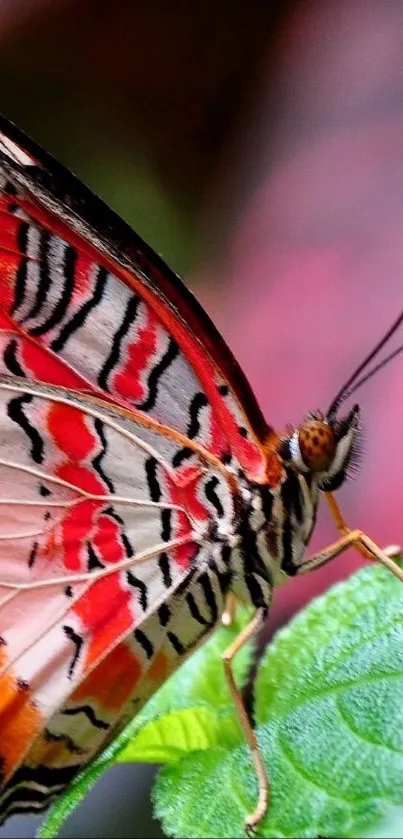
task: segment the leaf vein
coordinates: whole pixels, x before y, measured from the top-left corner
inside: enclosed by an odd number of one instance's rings
[[[283,741],[280,732],[277,740],[281,751],[291,767],[298,774],[308,783],[317,788],[321,792],[323,796],[336,801],[342,801],[351,807],[351,802],[343,796],[334,794],[314,780],[307,772],[302,770],[301,766],[296,761],[295,757],[288,749]]]
[[[403,755],[403,751],[385,743],[380,743],[356,729],[352,721],[341,704],[340,697],[335,697],[337,708],[341,718],[349,731],[361,741],[373,747],[381,749],[385,749],[402,757]]]
[[[397,672],[368,674],[367,676],[348,680],[338,684],[329,686],[321,690],[315,690],[315,693],[302,695],[292,704],[286,704],[283,712],[276,710],[272,714],[271,719],[282,719],[290,713],[310,701],[316,701],[317,699],[334,696],[358,685],[366,685],[383,680],[403,679],[403,672],[399,671]]]

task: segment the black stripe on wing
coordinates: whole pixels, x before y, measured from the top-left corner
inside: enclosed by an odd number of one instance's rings
[[[202,409],[208,405],[208,401],[206,395],[200,391],[193,396],[189,409],[189,414],[190,418],[187,431],[187,435],[191,440],[197,437],[201,429],[199,415]]]
[[[180,656],[186,652],[186,648],[175,633],[171,631],[167,631],[167,637],[176,653]]]
[[[85,755],[87,752],[87,750],[82,748],[75,743],[70,736],[64,733],[55,733],[50,731],[49,729],[45,728],[43,734],[44,738],[49,742],[58,742],[62,743],[65,748],[72,754]]]
[[[94,727],[101,730],[109,730],[110,726],[107,722],[97,717],[91,705],[87,704],[79,706],[66,708],[61,711],[62,714],[68,716],[74,716],[78,715],[83,714]]]
[[[38,464],[42,464],[44,459],[44,442],[37,429],[30,422],[23,410],[23,406],[30,404],[33,400],[32,394],[26,394],[16,397],[10,400],[7,407],[7,413],[10,419],[22,428],[29,440],[31,445],[31,449],[30,453],[34,462]]]
[[[147,412],[154,408],[158,397],[158,388],[161,377],[167,370],[179,353],[179,348],[176,342],[170,337],[167,350],[163,355],[159,362],[154,366],[149,375],[147,385],[148,383],[148,396],[142,403],[136,403],[136,408]]]
[[[218,517],[221,518],[224,516],[224,509],[221,501],[216,491],[217,485],[218,487],[220,483],[217,476],[213,475],[205,484],[205,495],[208,500],[214,507],[216,511]]]
[[[147,658],[150,659],[154,656],[154,647],[151,641],[145,633],[141,629],[137,628],[134,631],[134,636],[137,641],[144,651]]]
[[[139,594],[139,600],[140,606],[144,612],[148,609],[148,588],[146,584],[134,574],[134,572],[130,570],[126,570],[126,576],[127,580],[130,586],[137,589]]]
[[[171,521],[172,515],[172,510],[167,508],[161,511],[161,518],[162,524],[161,537],[164,542],[168,542],[171,538],[172,534],[172,525]]]
[[[58,335],[50,344],[50,348],[55,352],[59,352],[62,350],[69,339],[84,324],[86,319],[90,313],[101,301],[105,290],[108,274],[105,268],[98,266],[96,284],[92,295],[73,315],[62,327]]]
[[[127,335],[130,328],[135,321],[140,301],[139,297],[132,295],[128,302],[125,313],[120,324],[113,337],[112,346],[111,350],[101,369],[98,374],[98,385],[105,390],[109,390],[108,380],[111,373],[119,361],[122,343]]]
[[[145,463],[145,469],[148,486],[151,500],[154,502],[159,502],[162,494],[160,486],[157,477],[157,471],[158,463],[156,458],[150,456]]]
[[[104,422],[99,418],[94,418],[94,428],[100,442],[101,446],[100,450],[97,455],[93,458],[92,463],[95,470],[103,482],[113,495],[115,491],[113,482],[110,478],[104,471],[102,467],[102,461],[107,452],[108,449],[106,437],[104,429]]]
[[[38,813],[47,808],[50,802],[70,783],[83,766],[80,762],[76,764],[64,767],[49,767],[45,765],[39,765],[32,767],[24,765],[19,768],[5,787],[0,800],[0,824],[2,824],[5,818],[13,814],[33,812]]]
[[[18,346],[18,342],[16,338],[11,338],[6,345],[3,354],[3,358],[4,364],[9,373],[19,377],[26,377],[26,374],[20,364],[17,356]]]
[[[111,505],[104,510],[105,515],[107,515],[115,521],[120,525],[120,537],[127,557],[130,558],[134,556],[134,549],[127,535],[124,530],[124,520],[116,511]]]
[[[70,245],[66,245],[64,255],[64,264],[63,268],[64,274],[64,283],[62,287],[61,294],[49,316],[41,323],[29,330],[31,335],[36,336],[40,336],[45,334],[59,324],[65,316],[72,297],[75,283],[75,269],[78,256],[76,250]]]
[[[29,224],[23,220],[19,227],[17,237],[17,244],[19,249],[24,256],[20,261],[16,274],[15,295],[13,303],[10,311],[13,316],[17,310],[23,303],[25,298],[27,278],[27,269],[28,259],[27,261],[28,236]]]
[[[161,574],[162,581],[165,587],[165,588],[169,589],[173,584],[173,582],[169,558],[166,552],[162,552],[158,558],[158,563]]]
[[[51,284],[51,267],[49,263],[49,246],[51,238],[51,234],[46,230],[39,231],[36,227],[30,226],[31,235],[34,233],[40,237],[39,242],[39,278],[36,287],[36,291],[34,300],[30,309],[24,316],[24,324],[37,316],[46,302]]]
[[[175,469],[181,466],[182,462],[188,459],[194,455],[194,451],[188,447],[184,447],[177,451],[174,455],[172,459],[172,465]]]

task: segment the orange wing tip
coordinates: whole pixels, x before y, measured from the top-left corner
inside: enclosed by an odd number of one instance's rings
[[[5,779],[14,772],[35,736],[43,726],[44,719],[38,708],[34,703],[28,683],[17,678],[14,672],[10,671],[0,676],[0,729],[1,733],[0,748],[0,760],[1,774]],[[4,669],[7,664],[7,658],[3,645],[0,649],[0,669]]]

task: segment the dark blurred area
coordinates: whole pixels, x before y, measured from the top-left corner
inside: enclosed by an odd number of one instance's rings
[[[0,2],[1,71],[0,76],[0,103],[2,110],[82,176],[139,226],[150,239],[183,271],[189,265],[195,219],[202,210],[212,184],[226,159],[228,147],[242,129],[243,113],[253,95],[269,40],[287,4],[279,2],[251,3],[246,13],[244,1],[207,0],[199,5],[180,0],[158,0],[154,2],[89,0],[41,0]],[[136,195],[136,184],[142,195]]]
[[[338,389],[402,309],[403,283],[403,5],[397,0],[322,0],[318,2],[245,2],[241,0],[205,0],[202,5],[172,0],[164,2],[72,0],[1,0],[0,5],[0,109],[67,165],[109,202],[181,273],[210,313],[246,371],[270,423],[281,428],[315,408],[326,409]],[[380,544],[402,541],[402,360],[396,360],[359,392],[365,427],[363,462],[359,474],[339,492],[339,501],[350,525],[364,529]],[[105,776],[63,830],[62,836],[161,836],[148,811],[150,769],[118,767]],[[278,592],[267,632],[267,638],[309,599],[362,564],[352,553]],[[0,831],[0,837],[33,837],[37,819],[14,819]],[[314,536],[313,549],[335,539],[335,532],[325,510]]]

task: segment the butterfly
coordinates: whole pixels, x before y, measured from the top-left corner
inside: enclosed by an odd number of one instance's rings
[[[267,423],[241,369],[202,307],[164,262],[110,208],[13,124],[1,117],[0,132],[0,821],[15,813],[42,812],[108,744],[169,675],[215,630],[233,598],[254,608],[250,623],[223,656],[229,686],[254,762],[258,784],[256,809],[246,819],[248,829],[261,821],[270,802],[267,773],[230,667],[235,654],[264,624],[276,583],[324,564],[353,544],[368,558],[380,560],[402,579],[402,571],[365,534],[347,527],[333,496],[354,461],[361,417],[357,405],[342,418],[338,410],[375,352],[357,369],[326,412],[309,414],[301,425],[280,435]],[[326,495],[340,533],[336,542],[309,559],[305,557],[321,493]]]

